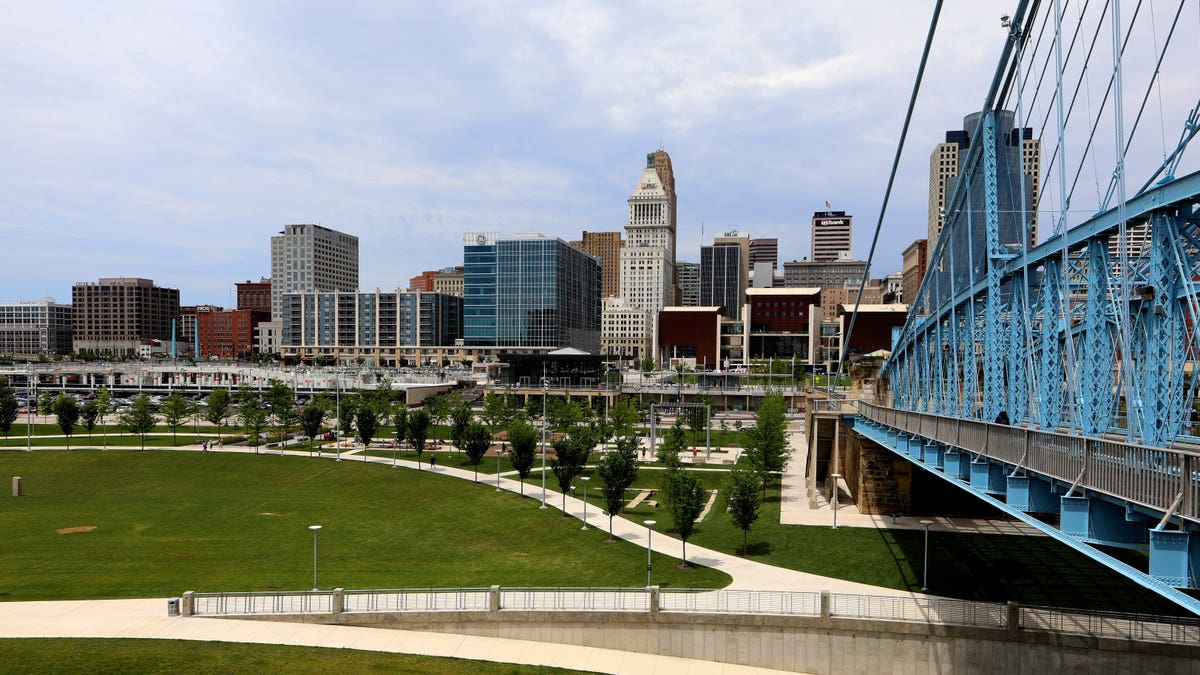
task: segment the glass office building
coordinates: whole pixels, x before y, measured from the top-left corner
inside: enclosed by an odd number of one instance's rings
[[[597,354],[600,346],[601,272],[599,260],[582,252],[559,239],[530,234],[502,239],[487,233],[470,233],[464,239],[464,342],[469,346],[483,346],[573,348]]]

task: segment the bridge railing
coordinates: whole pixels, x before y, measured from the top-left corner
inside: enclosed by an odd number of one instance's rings
[[[1181,517],[1200,522],[1200,453],[1188,449],[1147,447],[1105,438],[1092,438],[887,408],[860,401],[858,411],[863,417],[881,424],[1061,480],[1165,512],[1179,500],[1176,513]]]
[[[719,589],[577,588],[491,588],[466,588],[314,591],[310,592],[185,593],[185,614],[205,616],[301,615],[386,612],[390,613],[423,612],[672,612],[694,614],[788,616],[958,626],[1063,633],[1200,646],[1200,619],[1037,607],[926,596],[884,596],[808,591]]]

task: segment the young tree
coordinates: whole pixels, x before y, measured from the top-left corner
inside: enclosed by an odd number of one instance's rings
[[[315,441],[320,432],[326,413],[324,406],[313,400],[301,408],[300,413],[300,424],[303,432],[310,440],[310,442]]]
[[[98,419],[101,426],[104,439],[104,447],[106,450],[107,444],[107,425],[104,418],[109,414],[111,405],[111,393],[109,389],[105,388],[101,388],[98,392],[94,400],[96,402],[99,414]]]
[[[165,423],[171,428],[173,437],[172,441],[172,445],[177,445],[177,429],[183,424],[187,417],[192,412],[190,403],[180,392],[175,392],[168,397],[163,403],[160,411],[163,416]]]
[[[80,409],[77,400],[72,396],[65,394],[61,394],[53,400],[51,407],[47,412],[51,412],[56,415],[58,424],[66,439],[68,451],[70,448],[70,437],[80,417]]]
[[[5,434],[6,442],[12,427],[18,418],[20,406],[14,390],[9,384],[7,378],[0,378],[0,430]]]
[[[266,427],[267,419],[267,412],[263,407],[256,394],[248,386],[244,386],[239,390],[238,399],[238,414],[241,420],[242,427],[257,455],[262,433]]]
[[[366,404],[362,404],[358,409],[355,419],[358,434],[364,445],[364,453],[369,446],[378,430],[378,426],[379,415],[374,405]]]
[[[449,394],[436,394],[425,399],[424,404],[424,409],[428,413],[432,427],[434,429],[441,424],[441,421],[447,417],[455,406]]]
[[[683,553],[682,557],[684,566],[688,567],[686,557],[686,543],[692,534],[694,529],[695,521],[703,511],[708,495],[701,482],[695,475],[689,472],[679,471],[671,479],[671,500],[669,504],[675,529],[683,543]]]
[[[642,371],[648,373],[654,370],[654,359],[650,357],[646,357],[642,359],[640,365]]]
[[[506,395],[495,392],[489,392],[484,396],[481,416],[486,422],[494,433],[499,428],[504,426],[511,420],[511,411],[506,400]]]
[[[597,470],[599,476],[602,482],[607,514],[609,518],[610,539],[613,539],[613,517],[620,514],[625,505],[625,492],[636,480],[638,468],[637,459],[638,439],[627,436],[616,439],[616,448],[606,453]]]
[[[82,406],[80,419],[84,427],[87,431],[90,437],[96,425],[99,414],[99,406],[96,400],[94,399],[89,401]]]
[[[430,415],[426,410],[420,409],[415,411],[408,416],[408,423],[407,436],[410,444],[417,453],[418,461],[418,468],[420,471],[421,460],[422,454],[425,448],[425,443],[429,429],[430,421]]]
[[[470,405],[464,402],[456,406],[450,413],[451,424],[450,429],[450,437],[454,446],[460,450],[464,450],[465,436],[466,431],[472,420],[472,414]]]
[[[752,525],[758,517],[758,513],[761,502],[758,491],[758,480],[753,471],[743,467],[735,467],[729,474],[727,491],[728,497],[728,509],[733,521],[744,533],[742,552],[743,557],[748,554],[748,533]]]
[[[681,471],[682,465],[680,454],[686,444],[686,434],[681,420],[677,418],[673,426],[667,429],[656,453],[656,459],[664,465],[665,469],[662,473],[659,492],[659,502],[668,506],[673,502],[674,477]]]
[[[746,432],[748,439],[746,446],[746,452],[750,465],[759,475],[762,486],[762,492],[764,499],[771,474],[782,472],[786,456],[787,445],[786,428],[786,406],[782,397],[777,393],[770,393],[763,398],[756,415],[756,426]]]
[[[508,431],[510,446],[510,460],[521,481],[521,493],[523,497],[523,488],[525,479],[530,475],[533,463],[536,457],[538,438],[538,432],[534,427],[524,420],[517,420],[511,424]]]
[[[567,432],[579,425],[583,418],[583,409],[578,405],[563,397],[553,397],[548,404],[547,415],[549,428],[557,432]]]
[[[226,419],[230,416],[231,398],[228,389],[224,388],[219,388],[212,391],[207,398],[207,407],[205,408],[204,415],[206,421],[217,426],[218,430],[218,441],[221,442],[222,438],[222,429]]]
[[[550,460],[550,467],[557,480],[562,493],[563,504],[562,511],[566,514],[565,498],[575,477],[582,473],[589,454],[593,446],[586,431],[581,429],[578,432],[557,440],[553,444],[556,455],[555,459]]]
[[[144,450],[145,435],[153,429],[155,424],[155,418],[149,399],[146,395],[141,395],[132,399],[130,409],[120,414],[118,419],[120,427],[129,433],[138,435],[141,440],[141,450]]]
[[[394,427],[395,438],[397,446],[405,439],[408,426],[408,411],[405,403],[402,401],[396,403],[392,411],[391,420]]]
[[[640,414],[635,403],[632,399],[624,398],[610,409],[609,416],[612,434],[618,437],[631,435],[635,426],[640,419]]]
[[[288,434],[287,430],[296,422],[295,393],[291,387],[283,382],[272,380],[269,388],[265,395],[265,399],[270,409],[283,443],[286,447]]]
[[[339,414],[337,421],[339,432],[339,446],[343,437],[354,435],[358,408],[363,404],[362,398],[354,398],[346,396],[341,399]]]
[[[478,466],[491,444],[491,433],[486,426],[478,422],[470,422],[462,434],[463,449],[474,468],[475,474],[475,482],[478,482]]]

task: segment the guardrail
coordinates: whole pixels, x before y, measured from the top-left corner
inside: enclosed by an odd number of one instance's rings
[[[1176,516],[1200,523],[1200,453],[1184,449],[1166,449],[1130,444],[1110,439],[1085,437],[881,407],[862,401],[857,411],[868,420],[1012,465],[1020,465],[1029,470],[1114,497],[1165,512],[1179,499]]]
[[[1200,619],[1061,609],[923,596],[884,596],[808,591],[664,589],[648,588],[492,588],[366,590],[242,593],[184,593],[183,614],[202,616],[252,616],[259,615],[434,612],[615,612],[787,616],[827,619],[845,619],[1047,632],[1200,646]]]

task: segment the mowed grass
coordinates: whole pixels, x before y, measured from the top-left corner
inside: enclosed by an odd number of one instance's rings
[[[0,452],[0,476],[23,476],[25,497],[4,496],[0,511],[0,532],[4,532],[4,555],[0,556],[0,600],[148,597],[177,595],[183,591],[292,590],[312,588],[312,538],[307,526],[319,524],[319,584],[322,588],[485,587],[494,584],[509,586],[639,586],[645,583],[645,550],[625,542],[606,543],[602,530],[581,531],[579,522],[553,510],[539,510],[537,501],[435,473],[359,462],[272,455],[114,451]],[[656,582],[673,587],[722,587],[730,582],[728,575],[706,568],[675,570],[675,561],[664,556],[655,564]]]
[[[353,650],[293,646],[144,639],[0,639],[0,654],[8,672],[35,673],[140,673],[173,672],[203,673],[280,672],[321,675],[329,673],[412,673],[446,675],[469,672],[484,675],[532,675],[581,673],[572,670],[459,659]]]

